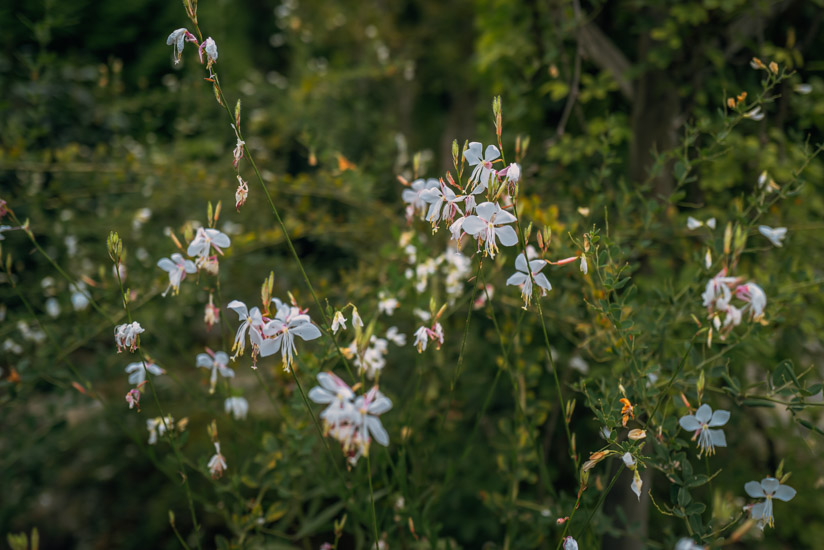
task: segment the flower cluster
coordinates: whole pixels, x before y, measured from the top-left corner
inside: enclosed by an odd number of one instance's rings
[[[356,397],[354,391],[342,380],[331,372],[323,372],[316,375],[320,385],[312,388],[308,395],[311,400],[328,406],[320,415],[323,421],[325,433],[338,441],[350,464],[355,465],[360,457],[368,454],[372,438],[384,447],[389,445],[389,437],[380,420],[379,416],[392,408],[392,401],[382,394],[376,385],[365,394]]]
[[[714,329],[719,332],[722,340],[747,317],[756,322],[760,321],[763,317],[767,301],[766,294],[760,286],[753,282],[742,283],[739,277],[728,276],[727,268],[723,268],[718,274],[707,282],[704,293],[702,294],[703,306],[707,308],[708,318],[712,321]],[[734,299],[739,300],[743,305],[735,305]],[[711,339],[712,329],[709,338]]]
[[[126,324],[122,324],[115,327],[114,332],[115,341],[118,353],[122,352],[125,349],[133,353],[139,346],[139,335],[145,331],[138,322],[134,322]]]

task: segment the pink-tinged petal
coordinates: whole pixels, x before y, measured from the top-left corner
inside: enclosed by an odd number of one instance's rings
[[[495,232],[502,245],[507,247],[516,245],[518,241],[517,235],[513,228],[509,226],[504,226],[500,227],[496,227]]]
[[[527,273],[527,261],[523,253],[519,253],[516,258],[515,263],[515,269],[520,272]]]
[[[679,424],[685,431],[693,432],[701,428],[701,424],[694,415],[687,415],[679,418]]]
[[[247,307],[244,303],[237,300],[234,300],[228,304],[227,308],[235,311],[238,315],[240,320],[245,320],[248,316],[248,312]]]
[[[695,414],[696,419],[703,424],[707,424],[711,420],[712,416],[712,410],[710,406],[705,403],[699,407]]]
[[[710,427],[717,427],[725,425],[728,421],[730,417],[730,412],[723,410],[716,410],[713,414],[711,420],[708,425]]]
[[[167,258],[163,258],[157,262],[157,266],[167,272],[170,272],[177,269],[177,267],[174,262]]]
[[[522,285],[527,281],[528,277],[525,273],[516,273],[509,277],[506,282],[506,285]]]
[[[481,159],[482,144],[478,142],[471,142],[468,147],[463,153],[464,157],[469,165],[473,166],[479,163]]]
[[[761,480],[761,487],[766,495],[771,495],[775,493],[778,488],[780,484],[776,478],[769,477]]]
[[[337,376],[330,372],[322,372],[317,375],[317,379],[320,385],[325,389],[336,394],[341,384],[346,385]]]
[[[543,273],[539,273],[534,275],[533,276],[534,280],[537,285],[547,291],[553,290],[551,284]]]
[[[763,498],[766,496],[762,488],[760,483],[756,481],[750,481],[745,484],[745,491],[750,497],[757,498]]]
[[[493,145],[488,145],[485,151],[484,158],[485,161],[493,161],[500,157],[500,152],[497,147]]]
[[[709,429],[710,440],[713,446],[718,447],[727,447],[724,431],[720,429]]]
[[[477,215],[472,215],[465,218],[461,227],[463,231],[471,235],[476,235],[480,232],[486,228],[486,224]]]
[[[788,501],[792,499],[797,493],[797,491],[791,487],[782,484],[778,488],[774,494],[773,497],[779,500]]]
[[[366,418],[366,423],[368,430],[374,438],[376,442],[384,446],[388,446],[389,442],[389,435],[382,425],[380,419],[370,416]]]
[[[310,323],[306,323],[290,329],[290,332],[300,337],[306,341],[313,340],[320,337],[322,334],[319,328]]]
[[[494,203],[490,202],[484,202],[476,206],[476,212],[477,216],[488,222],[492,219],[493,216],[499,209],[498,205]]]

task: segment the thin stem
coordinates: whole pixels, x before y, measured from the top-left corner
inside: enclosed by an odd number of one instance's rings
[[[373,531],[375,542],[374,548],[377,549],[379,539],[376,515],[374,495],[372,480],[372,476],[371,461],[368,453],[366,456],[367,460],[368,475],[370,496]]]

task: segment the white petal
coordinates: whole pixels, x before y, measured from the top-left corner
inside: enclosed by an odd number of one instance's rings
[[[699,407],[695,414],[696,419],[703,424],[707,424],[711,420],[712,416],[712,410],[710,406],[705,403]]]
[[[382,425],[380,420],[376,417],[370,416],[366,418],[366,423],[368,430],[378,443],[384,446],[388,446],[389,442],[389,437],[387,432]]]
[[[727,447],[724,431],[720,429],[709,429],[710,440],[713,446],[718,447]]]
[[[376,400],[372,402],[368,408],[368,413],[375,415],[379,415],[384,413],[388,411],[392,408],[392,403],[390,399],[384,396],[379,396]]]
[[[468,147],[464,152],[464,157],[470,166],[473,166],[479,163],[481,159],[482,144],[478,142],[471,142]]]
[[[686,431],[693,432],[701,428],[701,423],[692,415],[687,415],[680,418],[679,421],[680,426]]]
[[[527,274],[523,273],[515,273],[506,280],[506,285],[520,285],[525,283],[528,278]]]
[[[533,276],[534,280],[537,285],[547,291],[553,290],[551,284],[543,273],[539,273]]]
[[[306,323],[293,328],[289,331],[306,341],[313,340],[320,337],[322,334],[318,327],[311,323]]]
[[[541,271],[547,264],[546,260],[539,259],[537,260],[533,260],[529,262],[530,271],[535,274]]]
[[[234,300],[227,305],[228,309],[235,311],[238,315],[240,320],[245,320],[248,315],[247,307],[244,303],[237,300]]]
[[[488,222],[492,219],[492,217],[499,209],[498,205],[494,203],[490,202],[485,202],[476,206],[476,212],[479,217]]]
[[[471,235],[476,235],[486,227],[486,225],[478,216],[472,215],[465,218],[461,227],[463,231]]]
[[[788,501],[792,499],[797,493],[797,491],[791,487],[782,484],[778,488],[774,494],[773,497],[779,500]]]
[[[167,258],[163,258],[157,262],[157,266],[167,272],[170,272],[178,268],[177,267],[174,262]]]
[[[498,238],[503,246],[513,246],[517,244],[518,240],[517,234],[512,227],[508,226],[504,226],[500,227],[496,227],[495,232],[497,234]]]
[[[730,412],[725,410],[716,410],[713,414],[711,419],[707,426],[712,427],[717,427],[725,425],[728,421],[730,417]]]
[[[516,258],[515,263],[515,269],[520,272],[527,273],[527,261],[523,253],[519,253]]]
[[[769,477],[761,480],[761,487],[766,495],[773,495],[778,488],[780,484],[776,478]]]
[[[324,404],[330,403],[334,401],[336,396],[322,388],[315,385],[308,393],[308,398],[314,402]]]
[[[766,496],[762,488],[760,483],[756,481],[750,481],[745,484],[745,491],[750,497],[757,498],[762,498]]]
[[[508,211],[503,209],[498,209],[495,219],[495,224],[498,225],[506,224],[515,222],[517,218],[513,214]]]
[[[485,151],[484,158],[485,161],[493,161],[500,157],[500,152],[497,147],[493,145],[488,145]]]

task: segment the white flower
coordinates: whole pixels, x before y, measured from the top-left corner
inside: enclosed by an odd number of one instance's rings
[[[642,491],[643,482],[640,476],[638,469],[634,469],[633,474],[633,479],[631,483],[631,489],[636,495],[640,502],[641,491]]]
[[[760,482],[754,481],[750,481],[745,484],[745,490],[750,497],[757,498],[765,498],[765,501],[752,506],[751,511],[751,518],[758,520],[758,526],[763,530],[765,525],[772,527],[774,526],[773,508],[772,498],[784,501],[789,501],[797,494],[796,490],[786,485],[780,484],[779,480],[771,477],[767,477]]]
[[[118,353],[120,353],[123,349],[127,349],[131,352],[134,352],[139,346],[139,335],[145,331],[138,322],[131,322],[133,323],[119,325],[114,328],[114,335]]]
[[[50,297],[46,302],[45,306],[47,312],[50,317],[55,318],[59,316],[61,309],[58,301],[55,297]]]
[[[752,282],[737,286],[735,293],[738,298],[748,303],[743,310],[749,310],[753,319],[759,320],[763,315],[767,300],[766,295],[760,286]]]
[[[286,372],[290,371],[294,356],[297,352],[294,342],[296,336],[305,341],[315,340],[321,336],[321,331],[311,321],[309,315],[303,314],[298,308],[279,303],[275,318],[265,324],[262,329],[262,333],[266,338],[260,346],[260,356],[265,357],[273,354],[280,350],[281,352],[283,365]]]
[[[228,367],[229,357],[224,351],[213,352],[207,348],[207,353],[201,353],[196,356],[196,367],[207,368],[211,370],[210,381],[210,394],[214,392],[217,380],[218,373],[222,376],[228,378],[234,377],[234,371]]]
[[[378,305],[378,309],[379,313],[383,313],[389,316],[393,315],[395,309],[399,307],[399,303],[397,299],[389,296],[383,292],[380,292],[378,296],[379,300]]]
[[[635,460],[629,452],[627,452],[622,456],[622,460],[627,468],[634,468],[636,464]]]
[[[761,106],[757,106],[746,113],[745,112],[743,116],[750,119],[755,121],[759,121],[763,119],[765,115],[761,110]]]
[[[165,370],[159,367],[150,361],[146,361],[145,369],[143,362],[137,362],[131,363],[125,368],[125,372],[129,374],[128,383],[135,385],[141,385],[146,379],[146,369],[155,376],[165,374]]]
[[[777,247],[781,247],[783,239],[786,237],[787,229],[786,227],[772,228],[768,226],[764,225],[759,225],[758,230],[763,236],[770,240],[773,245]]]
[[[263,338],[261,332],[263,321],[260,309],[254,306],[250,312],[244,303],[234,299],[227,307],[238,314],[241,324],[236,333],[232,349],[235,353],[232,360],[243,355],[245,348],[246,334],[248,330],[250,342],[255,349],[252,354],[255,355],[263,343]]]
[[[405,189],[402,193],[402,200],[408,204],[407,211],[407,218],[411,219],[415,212],[420,211],[422,219],[424,212],[426,203],[423,199],[423,194],[426,190],[436,188],[440,186],[439,180],[432,178],[425,180],[421,178],[413,181],[409,189]]]
[[[793,87],[794,91],[802,95],[806,95],[812,92],[813,89],[811,85],[806,83],[801,83],[803,84],[798,84]]]
[[[704,550],[704,547],[696,544],[691,538],[684,537],[678,540],[673,550]]]
[[[248,401],[242,397],[234,396],[226,399],[224,403],[224,409],[227,414],[231,413],[234,419],[238,420],[242,420],[246,419],[248,413],[249,407]]]
[[[405,346],[407,341],[405,334],[399,333],[397,326],[391,326],[387,331],[385,338],[398,346]]]
[[[463,231],[478,238],[479,242],[485,242],[485,253],[493,259],[498,249],[497,240],[498,238],[503,246],[513,246],[519,241],[514,229],[508,225],[516,221],[515,216],[501,208],[497,203],[485,202],[476,207],[476,215],[467,216],[464,220],[462,226]]]
[[[435,187],[424,190],[421,194],[421,199],[425,202],[431,205],[425,218],[435,227],[441,219],[449,221],[453,220],[455,215],[459,213],[463,216],[463,212],[458,205],[466,197],[456,195],[454,191],[448,186],[441,181],[439,187]]]
[[[563,545],[563,550],[580,550],[577,542],[572,536],[568,536],[564,538]]]
[[[428,328],[425,326],[421,326],[416,330],[414,334],[415,338],[415,343],[414,343],[417,348],[419,353],[423,352],[426,348],[428,343]]]
[[[701,453],[705,452],[709,455],[713,455],[715,451],[714,447],[727,447],[724,431],[720,429],[709,429],[723,426],[728,422],[730,415],[729,411],[721,410],[716,410],[714,413],[709,405],[705,403],[699,407],[694,415],[687,415],[680,418],[679,423],[682,428],[687,431],[696,432],[693,438],[698,437],[698,445],[701,449]]]
[[[586,256],[585,254],[581,254],[580,265],[580,270],[585,276],[588,272],[588,266]]]
[[[711,229],[715,229],[716,225],[716,218],[710,218],[705,223],[691,216],[687,220],[687,226],[689,230],[694,230],[705,225]]]
[[[167,39],[166,44],[169,45],[173,45],[173,55],[175,64],[179,63],[181,59],[184,46],[186,41],[191,42],[196,42],[196,38],[185,28],[179,28],[172,32]]]
[[[368,453],[368,447],[370,436],[374,438],[378,443],[384,446],[389,446],[389,437],[378,416],[388,411],[392,408],[392,402],[378,390],[376,385],[364,396],[357,397],[354,402],[354,406],[360,416],[358,426],[361,437],[365,439],[366,449],[363,454]]]
[[[171,289],[174,296],[179,292],[179,287],[181,282],[187,273],[191,274],[197,271],[195,264],[190,260],[184,259],[182,255],[178,253],[171,254],[171,259],[167,258],[163,258],[157,262],[157,266],[169,273],[169,285],[162,295],[165,297]]]
[[[210,36],[200,45],[199,50],[200,62],[203,63],[203,52],[205,51],[207,58],[207,67],[211,67],[211,65],[217,61],[218,57],[218,52],[216,44],[214,40]]]
[[[208,463],[208,469],[213,478],[219,478],[227,468],[227,464],[225,458],[221,453],[220,446],[220,442],[214,442],[215,449],[215,453]]]
[[[195,237],[188,247],[187,252],[188,256],[205,258],[210,254],[212,246],[219,254],[223,255],[222,248],[230,247],[230,238],[225,234],[216,229],[209,228],[205,229],[202,227],[198,229]]]
[[[362,320],[359,314],[357,309],[358,308],[353,306],[352,321],[353,326],[362,328],[364,325]]]
[[[508,180],[512,183],[516,183],[520,180],[521,172],[521,167],[516,163],[511,163],[506,170],[505,174]]]
[[[341,311],[336,311],[334,315],[333,320],[331,327],[332,333],[335,334],[341,329],[346,330],[346,319],[343,315]]]
[[[478,142],[471,142],[463,154],[469,165],[475,167],[470,177],[469,182],[478,184],[472,191],[472,194],[477,194],[482,192],[486,189],[491,178],[495,176],[495,171],[492,167],[492,163],[500,157],[500,152],[496,146],[492,145],[488,145],[482,157],[482,144]]]
[[[516,258],[515,265],[517,272],[508,278],[506,282],[507,285],[518,285],[522,286],[522,296],[525,308],[530,304],[532,295],[532,281],[542,289],[542,295],[546,295],[546,292],[551,290],[552,286],[544,274],[539,273],[548,263],[544,260],[533,260],[529,262],[529,267],[527,267],[527,262],[524,254],[519,254]]]
[[[158,417],[151,419],[147,419],[146,423],[149,436],[148,444],[152,445],[156,443],[158,436],[163,436],[166,432],[167,428],[172,429],[173,428],[174,420],[171,415],[167,415],[165,419],[162,417]]]

